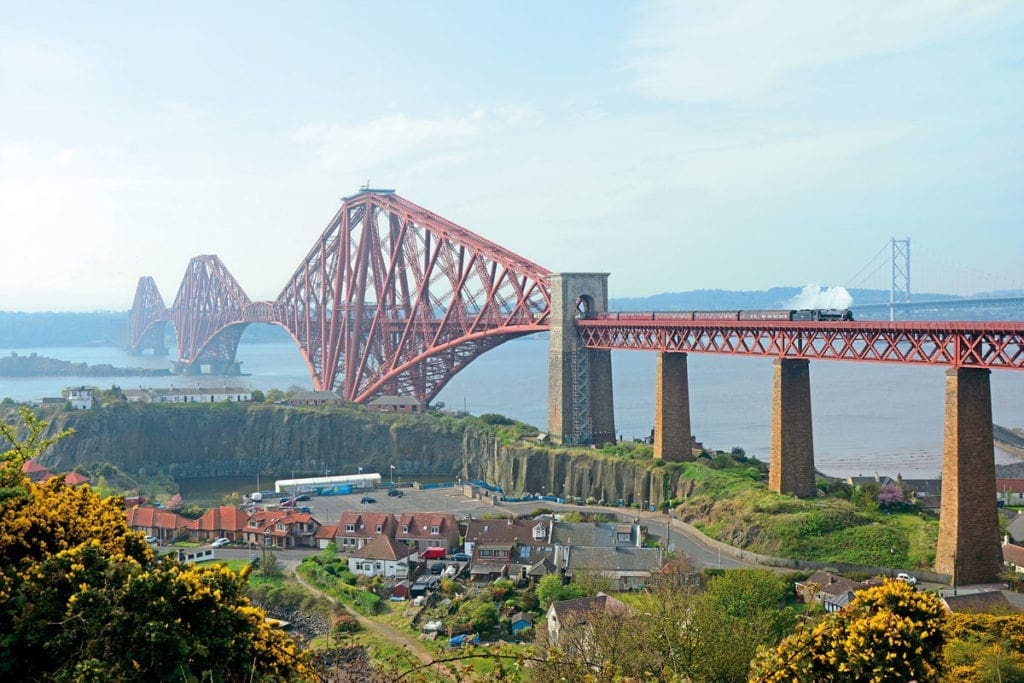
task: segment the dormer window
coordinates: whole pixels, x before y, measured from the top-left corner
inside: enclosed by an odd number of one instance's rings
[[[346,524],[345,529],[345,531],[350,533],[355,531],[353,530],[355,530],[354,524]]]
[[[382,533],[382,526],[381,524],[377,524],[376,527],[376,533],[378,534]]]
[[[545,538],[546,534],[546,530],[543,524],[537,524],[533,529],[533,538],[536,540],[541,540]]]
[[[432,535],[436,535],[440,533],[440,527],[435,525],[430,527],[430,532]]]
[[[403,524],[402,527],[402,533],[406,535],[409,531],[409,525],[407,524]]]

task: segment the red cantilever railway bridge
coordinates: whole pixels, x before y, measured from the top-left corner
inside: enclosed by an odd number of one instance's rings
[[[696,320],[656,319],[658,314],[630,313],[596,313],[576,323],[584,347],[598,349],[731,354],[794,358],[813,360],[839,360],[997,369],[1024,369],[1024,322],[847,322]]]

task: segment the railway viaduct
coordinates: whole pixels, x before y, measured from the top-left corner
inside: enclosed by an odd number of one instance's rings
[[[550,332],[548,432],[564,444],[599,444],[615,440],[611,349],[657,352],[655,457],[681,461],[694,457],[686,354],[710,353],[772,357],[774,361],[769,487],[776,492],[803,497],[816,495],[809,374],[811,360],[947,365],[942,504],[935,570],[963,584],[995,579],[1002,564],[997,522],[989,372],[994,369],[1024,369],[1024,323],[885,323],[658,318],[658,314],[608,312],[608,273],[554,273],[389,191],[363,188],[343,204],[274,301],[251,301],[217,256],[196,256],[189,264],[172,306],[166,306],[151,276],[140,278],[131,312],[130,349],[163,349],[165,323],[174,326],[180,372],[238,369],[235,354],[244,327],[256,321],[284,327],[298,345],[317,390],[336,390],[347,400],[362,403],[381,395],[409,394],[428,404],[454,374],[482,353],[512,338],[543,331]]]

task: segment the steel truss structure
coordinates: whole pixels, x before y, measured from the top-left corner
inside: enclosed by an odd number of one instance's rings
[[[171,320],[178,340],[180,365],[233,361],[244,326],[252,322],[272,323],[286,328],[298,344],[318,390],[335,390],[348,400],[364,402],[378,395],[411,395],[426,403],[433,399],[450,378],[478,355],[512,338],[548,329],[551,272],[388,191],[365,189],[345,202],[273,302],[252,302],[216,256],[199,256],[190,261],[173,306],[166,310],[151,277],[140,279],[131,316],[131,349],[146,348],[156,324]]]
[[[1009,322],[802,322],[722,321],[633,321],[601,320],[599,314],[596,319],[578,320],[577,327],[584,345],[589,348],[605,349],[750,355],[794,358],[932,365],[997,369],[1024,369],[1024,323]]]

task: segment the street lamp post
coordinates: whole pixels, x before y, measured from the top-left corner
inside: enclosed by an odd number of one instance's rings
[[[390,465],[390,482],[393,487],[394,484],[394,473],[395,467],[392,463],[392,465]]]

